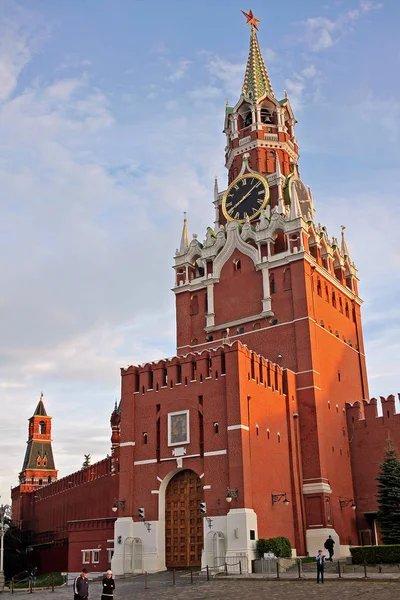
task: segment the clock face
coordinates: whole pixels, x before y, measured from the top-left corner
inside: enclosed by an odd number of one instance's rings
[[[248,174],[238,177],[229,187],[224,196],[222,206],[224,216],[229,221],[234,220],[244,224],[248,216],[250,220],[256,219],[267,205],[269,198],[269,190],[267,182],[262,176],[254,174]]]

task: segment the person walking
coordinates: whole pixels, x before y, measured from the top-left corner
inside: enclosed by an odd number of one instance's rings
[[[327,549],[329,553],[329,559],[326,559],[332,562],[334,553],[334,548],[335,542],[332,538],[330,534],[324,544],[325,549]]]
[[[89,586],[87,578],[87,569],[83,567],[81,574],[75,578],[74,585],[74,600],[83,600],[88,599],[89,595]]]
[[[321,578],[321,583],[324,583],[324,568],[325,556],[322,552],[322,550],[319,550],[317,556],[316,555],[317,567],[317,583],[319,583]]]
[[[112,600],[113,598],[113,592],[115,588],[115,584],[114,580],[112,576],[112,572],[113,571],[109,570],[106,573],[106,577],[103,578],[102,585],[103,585],[102,589],[102,593],[101,600]]]

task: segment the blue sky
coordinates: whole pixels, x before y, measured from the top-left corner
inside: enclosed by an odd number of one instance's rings
[[[226,97],[233,105],[239,97],[248,50],[249,30],[240,11],[251,9],[261,21],[259,39],[276,95],[281,98],[286,88],[296,113],[302,179],[312,187],[318,221],[327,226],[329,235],[339,236],[340,225],[346,225],[347,243],[359,270],[371,396],[398,392],[399,336],[399,250],[396,231],[400,224],[398,151],[400,120],[400,51],[398,43],[399,4],[391,0],[302,1],[289,0],[284,4],[253,0],[251,7],[237,1],[68,0],[2,1],[0,11],[0,267],[2,286],[0,297],[0,400],[3,417],[0,441],[0,492],[5,499],[22,465],[29,418],[43,389],[47,410],[53,417],[53,445],[60,476],[80,468],[85,452],[97,459],[109,452],[109,415],[120,388],[119,368],[175,354],[172,256],[180,238],[183,211],[187,210],[190,230],[202,237],[213,220],[213,177],[218,174],[220,189],[225,187],[223,118]]]

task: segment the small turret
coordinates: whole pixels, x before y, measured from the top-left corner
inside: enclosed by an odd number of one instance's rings
[[[119,446],[120,442],[120,428],[121,416],[120,403],[119,406],[116,400],[114,409],[111,415],[110,422],[111,427],[112,431],[111,439],[112,449],[112,454],[115,450]]]
[[[342,225],[341,228],[341,252],[345,260],[350,259],[349,251],[348,248],[346,240],[345,241],[344,231],[346,227]]]
[[[21,491],[29,491],[47,484],[57,479],[57,471],[55,468],[51,440],[51,417],[48,416],[43,402],[43,391],[33,415],[29,420],[29,429],[27,447],[21,472],[19,476],[21,487]]]
[[[184,254],[188,251],[190,243],[188,231],[187,224],[186,212],[184,212],[184,220],[182,233],[180,246],[179,253],[179,254],[183,255]]]

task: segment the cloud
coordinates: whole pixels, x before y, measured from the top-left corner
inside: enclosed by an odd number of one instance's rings
[[[5,0],[2,4],[2,16],[0,19],[0,101],[8,98],[15,90],[17,83],[18,77],[29,62],[49,31],[43,25],[39,25],[31,12],[9,0]]]
[[[321,16],[308,18],[305,23],[306,31],[302,40],[306,42],[309,47],[312,51],[317,52],[328,49],[336,43],[344,35],[348,32],[356,21],[366,14],[372,11],[377,10],[383,7],[382,2],[373,2],[369,0],[361,0],[357,8],[347,10],[346,12],[340,13],[336,19],[330,19]]]
[[[227,60],[214,53],[206,51],[202,51],[199,56],[204,60],[206,69],[211,76],[211,81],[220,87],[223,86],[223,91],[225,94],[229,94],[236,98],[239,94],[238,93],[241,89],[243,84],[246,62],[245,60],[236,63]]]
[[[166,78],[170,81],[175,82],[181,80],[186,74],[191,63],[191,61],[182,59],[178,63],[173,69],[172,73]]]
[[[302,69],[299,73],[295,73],[289,78],[285,79],[284,83],[289,95],[291,105],[294,111],[299,111],[304,108],[304,98],[306,95],[309,99],[311,95],[317,96],[319,92],[319,88],[322,77],[320,72],[317,69],[314,64],[310,64]]]

